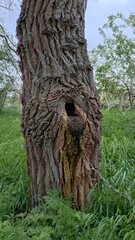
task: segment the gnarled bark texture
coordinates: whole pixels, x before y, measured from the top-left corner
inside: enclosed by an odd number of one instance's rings
[[[98,178],[97,173],[94,169],[98,169],[100,154],[99,148],[101,127],[101,115],[99,109],[99,101],[93,80],[92,69],[87,55],[86,42],[84,35],[84,16],[86,4],[86,0],[23,0],[21,13],[18,22],[17,32],[19,42],[18,49],[21,60],[20,64],[22,73],[23,82],[22,105],[22,128],[26,144],[28,173],[30,177],[31,189],[32,207],[38,204],[39,198],[47,193],[50,188],[57,188],[62,195],[67,198],[72,194],[74,200],[74,204],[77,209],[83,208],[88,192]]]

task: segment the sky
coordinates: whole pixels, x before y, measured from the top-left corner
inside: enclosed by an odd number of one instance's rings
[[[121,12],[127,17],[129,13],[134,12],[135,12],[135,0],[88,0],[86,12],[85,17],[85,37],[87,40],[87,47],[88,51],[91,50],[99,44],[102,40],[101,36],[99,35],[98,28],[103,26],[102,25],[107,22],[107,16]],[[10,12],[0,8],[0,19],[4,19],[4,24],[8,32],[13,34],[15,37],[16,21],[19,15],[19,11],[16,7],[13,12]],[[16,3],[20,1],[18,0],[14,0]]]
[[[99,35],[98,28],[103,26],[103,24],[107,23],[107,17],[110,15],[115,14],[119,12],[123,13],[126,16],[128,16],[130,12],[135,12],[135,0],[88,0],[87,8],[86,12],[85,21],[85,36],[87,40],[87,46],[88,50],[90,50],[98,45],[102,40],[101,36]]]

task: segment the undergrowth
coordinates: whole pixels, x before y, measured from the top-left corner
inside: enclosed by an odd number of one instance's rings
[[[59,197],[57,191],[51,191],[47,196],[43,198],[42,204],[37,208],[33,209],[31,213],[27,213],[28,195],[27,193],[28,183],[26,172],[24,146],[20,130],[20,114],[14,109],[5,109],[0,115],[0,214],[1,218],[0,223],[0,240],[50,240],[134,240],[135,238],[135,152],[135,112],[131,111],[121,112],[115,109],[107,110],[103,110],[103,130],[101,148],[102,156],[102,160],[100,164],[100,183],[91,190],[88,197],[88,201],[83,212],[79,212],[73,209],[70,201],[67,202]]]

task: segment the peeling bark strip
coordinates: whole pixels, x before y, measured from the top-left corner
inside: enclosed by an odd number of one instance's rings
[[[84,16],[86,1],[82,0],[23,0],[21,13],[18,21],[17,32],[19,42],[18,49],[21,61],[20,65],[22,73],[23,83],[22,105],[23,109],[22,118],[22,128],[25,140],[27,152],[27,157],[28,175],[30,176],[31,186],[32,207],[37,206],[40,196],[45,195],[50,188],[57,188],[62,195],[67,198],[72,194],[74,200],[74,204],[77,209],[83,208],[88,192],[98,178],[97,174],[91,167],[98,169],[99,161],[99,147],[101,128],[101,115],[99,109],[99,100],[93,80],[92,69],[87,55],[86,42],[84,38]]]

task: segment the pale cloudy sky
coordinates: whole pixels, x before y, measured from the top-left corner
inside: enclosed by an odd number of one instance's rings
[[[127,15],[132,12],[135,12],[135,0],[88,0],[87,8],[86,13],[85,30],[85,34],[87,41],[88,50],[90,50],[97,45],[97,44],[101,42],[101,38],[98,32],[98,28],[102,26],[103,24],[107,22],[107,16],[121,12],[125,15]],[[19,13],[19,11],[15,7],[15,11],[10,13],[5,11],[0,8],[0,18],[5,20],[4,21],[5,25],[8,31],[14,35],[15,35],[16,23]],[[18,2],[18,0],[13,1],[16,2],[14,1]]]
[[[122,4],[123,4],[123,5],[128,3],[129,2],[131,1],[129,0],[112,0],[114,1],[110,0],[111,1],[107,0],[98,0],[100,5],[101,3],[102,5],[107,6],[112,5],[112,2],[114,6],[114,4],[118,6]]]
[[[134,12],[135,12],[135,0],[88,0],[87,8],[86,13],[85,29],[85,33],[87,41],[88,50],[90,50],[98,44],[101,40],[101,38],[98,32],[98,28],[101,27],[102,27],[103,24],[107,22],[107,16],[121,12],[126,16],[128,16],[129,13]]]

